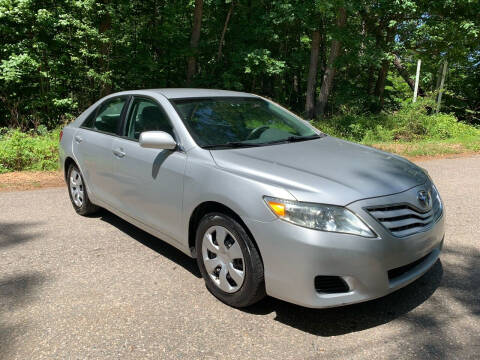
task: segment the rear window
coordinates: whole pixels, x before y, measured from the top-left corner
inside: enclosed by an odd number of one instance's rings
[[[117,134],[119,127],[121,119],[121,115],[127,99],[126,97],[116,97],[108,100],[101,104],[98,109],[92,112],[82,125],[84,127],[104,132],[113,134]]]

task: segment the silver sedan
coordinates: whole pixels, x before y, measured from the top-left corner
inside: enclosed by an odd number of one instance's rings
[[[88,215],[103,207],[195,258],[209,291],[220,300],[234,307],[246,307],[268,295],[304,306],[317,308],[337,306],[364,301],[385,295],[406,285],[424,274],[436,261],[443,245],[444,221],[442,200],[427,172],[401,157],[328,136],[284,108],[260,96],[230,91],[193,89],[159,89],[121,92],[109,95],[92,105],[62,131],[60,155],[73,207],[80,215]]]

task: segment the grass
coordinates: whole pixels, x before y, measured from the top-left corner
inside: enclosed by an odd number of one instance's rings
[[[426,140],[411,142],[404,142],[400,141],[390,142],[382,142],[371,144],[366,144],[381,150],[398,154],[402,156],[413,157],[446,155],[480,153],[480,139],[472,137],[463,138],[454,138],[446,140]]]
[[[441,113],[437,114],[431,113],[434,104],[428,99],[422,99],[416,103],[406,102],[396,113],[368,114],[362,115],[358,114],[346,113],[324,120],[314,122],[315,126],[328,134],[367,145],[386,151],[409,157],[470,153],[480,152],[480,128],[460,122],[453,115]]]

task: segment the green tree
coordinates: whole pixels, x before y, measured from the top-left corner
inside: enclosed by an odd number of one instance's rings
[[[368,0],[342,1],[259,0],[255,1],[225,0],[0,0],[0,127],[35,128],[42,124],[52,128],[76,116],[93,102],[108,93],[128,89],[189,86],[249,91],[269,97],[310,118],[315,116],[330,117],[343,113],[365,114],[394,111],[411,98],[411,89],[417,59],[423,60],[420,83],[423,94],[435,96],[441,66],[447,60],[448,68],[442,110],[470,123],[480,123],[480,3],[476,0],[412,1]]]

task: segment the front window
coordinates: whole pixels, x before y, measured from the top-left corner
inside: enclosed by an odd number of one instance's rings
[[[126,133],[127,138],[134,140],[138,140],[141,133],[147,131],[163,131],[168,133],[174,137],[173,129],[165,113],[162,109],[159,104],[152,100],[144,98],[135,98],[133,101],[127,118]]]
[[[259,98],[247,98],[235,97],[231,98],[185,99],[172,100],[180,116],[199,145],[205,148],[240,147],[259,146],[294,141],[302,141],[320,137],[312,128],[278,106]]]

